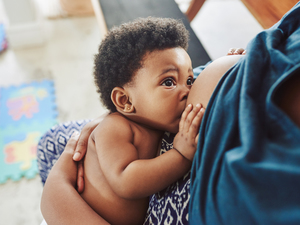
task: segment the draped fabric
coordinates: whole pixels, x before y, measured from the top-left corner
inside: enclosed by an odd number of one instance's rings
[[[240,224],[244,225],[251,224],[275,225],[280,224],[300,224],[300,129],[293,122],[275,103],[277,91],[286,81],[294,76],[300,76],[300,2],[271,28],[258,34],[247,46],[247,54],[222,77],[211,98],[205,113],[200,129],[198,148],[195,156],[191,173],[191,192],[189,210],[189,224],[210,224],[214,225],[223,224]]]

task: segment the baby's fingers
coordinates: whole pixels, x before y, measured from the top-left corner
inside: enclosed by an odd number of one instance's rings
[[[233,55],[236,49],[237,48],[230,48],[227,54],[228,55]]]
[[[245,55],[246,54],[246,50],[245,50],[242,48],[230,48],[227,54],[228,55]]]
[[[192,109],[192,104],[189,104],[185,109],[181,116],[181,119],[179,125],[179,130],[182,131],[184,127],[185,122],[187,118],[187,117]]]
[[[189,130],[190,134],[192,137],[196,137],[199,131],[199,128],[205,111],[204,108],[201,108],[200,110],[194,118],[191,125]],[[197,140],[196,141],[197,143]]]
[[[184,123],[184,126],[182,131],[188,133],[190,129],[191,125],[192,125],[194,120],[201,108],[201,105],[199,104],[197,104],[189,114],[188,114]]]

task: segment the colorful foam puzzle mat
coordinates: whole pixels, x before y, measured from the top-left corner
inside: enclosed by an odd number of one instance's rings
[[[57,111],[55,101],[54,83],[50,80],[46,80],[39,82],[34,82],[18,86],[14,86],[6,88],[0,88],[0,184],[6,182],[8,178],[17,181],[22,177],[31,178],[35,177],[38,172],[37,159],[36,155],[38,142],[42,135],[54,125],[56,124]]]
[[[0,53],[5,50],[8,46],[8,44],[5,33],[4,24],[2,23],[0,23]]]

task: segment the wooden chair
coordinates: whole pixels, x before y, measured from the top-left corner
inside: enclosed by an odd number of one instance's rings
[[[197,14],[199,10],[200,10],[202,6],[205,1],[206,0],[191,0],[190,4],[186,12],[185,13],[190,22],[192,21]]]

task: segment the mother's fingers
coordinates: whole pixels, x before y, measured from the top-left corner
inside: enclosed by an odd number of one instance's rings
[[[67,143],[66,148],[65,146],[64,152],[73,154],[77,145],[78,140],[79,136],[79,132],[75,131],[70,138]]]
[[[108,115],[108,113],[104,113],[104,114],[97,118],[91,121],[85,125],[81,132],[73,158],[74,161],[79,161],[85,156],[87,148],[88,140],[90,135],[93,131],[103,119],[104,117]]]
[[[76,161],[80,161],[82,159],[86,152],[88,140],[89,136],[93,129],[88,127],[84,127],[82,131],[80,136],[79,137],[79,141],[78,141],[76,149],[74,153],[73,160]]]
[[[82,160],[78,162],[78,167],[77,182],[77,191],[80,193],[82,193],[84,189],[85,184],[84,183],[84,171],[83,162]]]

